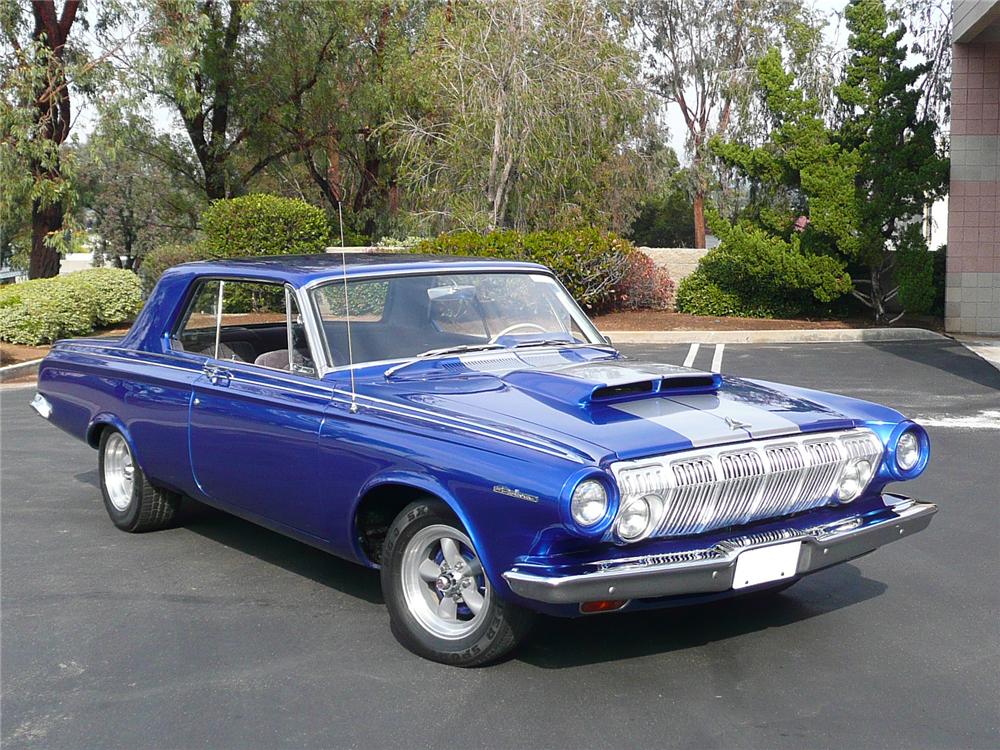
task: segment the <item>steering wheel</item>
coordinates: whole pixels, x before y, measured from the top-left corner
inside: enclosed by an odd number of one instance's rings
[[[527,328],[536,330],[542,333],[546,333],[546,329],[537,324],[526,322],[524,323],[519,323],[508,326],[491,338],[489,343],[493,344],[498,342],[498,340],[504,336],[512,333],[517,330]]]

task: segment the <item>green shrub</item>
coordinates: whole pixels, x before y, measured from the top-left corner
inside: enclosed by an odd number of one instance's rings
[[[764,318],[773,317],[771,309],[764,307],[754,307],[743,300],[736,294],[724,291],[715,284],[699,269],[680,281],[677,288],[675,303],[677,311],[691,314],[709,316],[756,317]]]
[[[208,259],[212,257],[207,248],[201,242],[183,245],[167,245],[156,248],[145,255],[139,271],[143,289],[146,294],[150,292],[165,270],[173,266],[185,263]]]
[[[110,268],[97,268],[92,270],[70,274],[65,277],[67,283],[81,288],[96,301],[96,325],[101,326],[113,325],[132,320],[142,305],[142,295],[140,282],[132,271]]]
[[[84,335],[93,331],[96,326],[117,324],[131,320],[141,307],[140,280],[130,271],[118,269],[93,269],[48,279],[40,279],[3,287],[0,291],[0,340],[22,344],[34,345],[50,342],[63,337]]]
[[[920,224],[914,224],[905,229],[895,256],[895,280],[899,290],[898,295],[900,305],[907,312],[913,314],[926,314],[932,310],[936,298],[934,261],[935,257],[928,249],[922,235]]]
[[[263,194],[253,194],[235,198],[215,201],[202,215],[201,220],[204,236],[204,247],[209,257],[222,258],[273,255],[323,253],[329,241],[330,232],[325,213],[320,209],[301,200]]]
[[[578,302],[593,310],[603,310],[613,305],[617,286],[627,271],[629,254],[635,251],[631,244],[618,236],[595,229],[562,230],[525,233],[514,231],[496,231],[483,235],[472,232],[461,232],[444,235],[417,244],[412,251],[416,253],[440,254],[483,257],[536,262],[551,268]]]
[[[790,317],[817,311],[818,307],[832,302],[850,291],[851,282],[842,265],[831,256],[806,254],[800,250],[797,234],[788,240],[770,234],[761,228],[746,224],[721,228],[722,244],[705,255],[699,263],[695,278],[686,284],[683,295],[678,289],[677,310],[688,313],[750,317]],[[696,299],[696,291],[705,294],[705,300]]]

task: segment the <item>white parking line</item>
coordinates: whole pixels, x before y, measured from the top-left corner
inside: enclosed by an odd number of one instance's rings
[[[725,343],[716,344],[711,366],[711,371],[714,373],[720,373],[723,355],[725,347]]]
[[[1000,410],[984,410],[975,415],[967,416],[953,416],[949,415],[917,417],[915,421],[926,427],[933,427],[978,430],[1000,430]]]
[[[684,361],[683,366],[690,368],[693,364],[700,347],[700,343],[691,343],[687,356]]]

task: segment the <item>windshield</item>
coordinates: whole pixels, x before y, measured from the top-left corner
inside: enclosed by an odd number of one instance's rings
[[[347,308],[350,312],[352,349],[354,364],[389,361],[496,347],[537,346],[544,342],[574,344],[604,344],[603,339],[579,307],[557,281],[547,274],[482,272],[478,273],[446,273],[348,280],[346,284],[338,279],[318,287],[312,292],[334,368],[348,364]]]

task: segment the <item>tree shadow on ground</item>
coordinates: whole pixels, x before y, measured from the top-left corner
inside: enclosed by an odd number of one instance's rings
[[[896,357],[939,370],[950,375],[984,387],[989,391],[1000,391],[1000,372],[992,365],[956,341],[947,340],[879,342],[868,342],[866,346]],[[886,377],[891,377],[891,373],[886,373]]]

